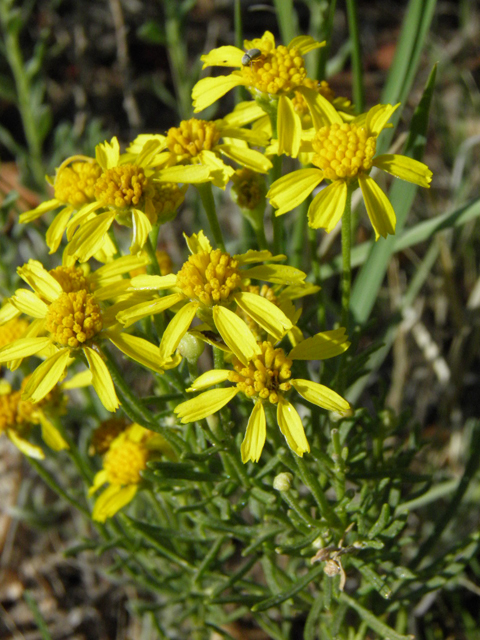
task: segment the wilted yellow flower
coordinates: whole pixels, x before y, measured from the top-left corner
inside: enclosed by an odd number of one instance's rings
[[[119,434],[123,432],[127,426],[127,420],[122,417],[120,418],[114,417],[103,421],[94,431],[90,441],[89,454],[92,455],[96,454],[101,455],[105,454],[108,450],[111,444]]]
[[[145,470],[149,461],[164,455],[175,460],[175,455],[170,446],[162,436],[134,423],[121,432],[111,443],[104,457],[103,464],[103,469],[96,474],[89,495],[93,495],[101,486],[107,483],[109,485],[96,500],[92,516],[95,521],[105,522],[107,518],[111,517],[132,500],[137,492],[142,481],[141,472]]]
[[[291,369],[295,360],[319,360],[329,358],[343,353],[350,345],[345,334],[345,329],[341,328],[336,330],[324,332],[302,341],[287,354],[280,348],[267,341],[257,343],[258,349],[257,353],[250,357],[232,357],[233,370],[217,369],[207,372],[196,379],[187,391],[200,391],[226,381],[232,382],[235,386],[210,390],[177,406],[174,411],[183,423],[201,420],[217,412],[240,392],[254,401],[254,407],[250,416],[241,450],[243,462],[257,462],[263,449],[266,437],[266,421],[264,403],[276,404],[278,425],[292,451],[301,457],[310,450],[301,419],[295,408],[288,399],[289,392],[294,389],[308,401],[327,410],[348,413],[351,409],[349,403],[338,394],[324,385],[304,379],[292,378]]]
[[[13,391],[10,384],[5,381],[0,381],[0,434],[4,432],[12,442],[23,454],[40,460],[45,457],[41,448],[31,443],[28,439],[31,429],[36,425],[41,425],[42,438],[48,446],[56,451],[68,448],[68,444],[46,415],[49,410],[57,413],[62,410],[63,399],[60,389],[56,387],[37,405],[22,399],[23,390],[28,382],[28,377],[23,381],[21,390]]]
[[[176,275],[158,276],[139,276],[131,280],[131,291],[160,291],[173,290],[172,294],[135,305],[119,313],[116,318],[127,327],[142,318],[162,312],[175,306],[176,313],[164,332],[160,345],[160,361],[172,356],[196,315],[221,337],[234,353],[254,354],[258,349],[254,340],[242,340],[241,326],[239,333],[238,324],[245,326],[243,322],[231,309],[240,308],[269,334],[279,341],[292,327],[292,323],[279,308],[258,294],[244,291],[242,284],[244,280],[256,279],[281,284],[296,284],[304,281],[306,274],[292,267],[273,264],[255,266],[245,269],[251,265],[268,260],[282,260],[285,256],[274,256],[268,251],[252,251],[234,256],[213,247],[202,231],[189,237],[185,236],[191,255]]]
[[[66,369],[77,356],[83,355],[87,360],[92,376],[92,383],[104,406],[110,411],[115,411],[119,404],[111,377],[96,345],[107,339],[128,356],[159,373],[164,373],[158,362],[158,349],[146,340],[134,336],[124,335],[114,316],[125,306],[124,295],[130,282],[120,277],[144,261],[128,255],[100,268],[97,272],[86,277],[81,268],[61,267],[48,272],[38,261],[32,260],[17,270],[19,274],[34,290],[18,289],[2,310],[12,308],[33,318],[27,337],[22,337],[0,349],[0,362],[9,364],[10,368],[17,368],[22,358],[34,355],[47,357],[32,374],[23,392],[23,399],[36,403],[43,399],[62,378]],[[179,364],[165,359],[165,367]],[[109,307],[106,301],[110,299],[118,301]]]
[[[429,187],[432,173],[425,164],[406,156],[394,154],[383,154],[375,157],[377,138],[386,126],[390,117],[399,105],[379,105],[348,123],[344,123],[338,113],[329,125],[318,129],[312,143],[314,154],[312,161],[317,168],[308,168],[292,172],[273,183],[267,195],[272,205],[277,209],[276,215],[282,215],[299,205],[324,179],[331,180],[330,184],[313,199],[308,211],[309,225],[313,228],[324,228],[328,233],[334,228],[344,212],[347,199],[347,190],[360,186],[369,218],[375,230],[376,239],[395,233],[396,218],[392,205],[384,193],[369,174],[371,167],[382,169],[395,176],[423,187]]]

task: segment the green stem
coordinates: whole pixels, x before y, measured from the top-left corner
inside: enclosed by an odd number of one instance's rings
[[[272,215],[273,237],[273,253],[278,254],[282,252],[283,244],[283,224],[280,218],[276,216],[276,209],[272,207],[271,217]],[[278,106],[276,102],[266,105],[261,105],[269,116],[272,132],[272,139],[276,139],[278,137],[277,126]],[[272,161],[273,167],[271,173],[271,185],[282,176],[282,166],[283,156],[273,156]]]
[[[150,265],[146,268],[151,271],[153,275],[161,275],[160,267],[158,261],[156,254],[155,248],[153,244],[150,236],[149,236],[145,245],[145,248],[150,259]]]
[[[357,114],[363,113],[365,104],[365,98],[363,80],[363,74],[360,43],[357,8],[356,4],[356,0],[346,0],[347,10],[347,14],[350,38],[352,46],[353,91],[353,96],[355,108]]]
[[[320,287],[318,294],[318,302],[317,317],[320,330],[324,329],[326,325],[325,306],[324,292],[322,286],[321,267],[318,255],[318,249],[317,230],[308,227],[308,235],[310,247],[311,269],[314,283]]]
[[[340,520],[337,515],[332,509],[315,475],[310,470],[304,459],[297,456],[293,456],[300,473],[303,482],[310,490],[320,509],[321,513],[331,528],[338,528],[342,526]]]
[[[225,251],[225,246],[222,232],[219,224],[212,189],[211,183],[208,182],[199,184],[197,186],[203,206],[207,216],[212,234],[216,244],[222,251]]]
[[[348,185],[345,208],[342,219],[342,262],[343,266],[342,277],[342,301],[341,326],[348,328],[350,300],[351,286],[351,206],[352,190]]]

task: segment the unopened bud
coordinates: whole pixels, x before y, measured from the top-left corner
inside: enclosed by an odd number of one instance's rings
[[[186,333],[180,342],[178,350],[182,357],[186,358],[189,362],[196,363],[198,359],[203,352],[205,346],[203,341],[188,333]]]
[[[273,481],[273,488],[278,491],[282,492],[286,492],[290,489],[293,478],[292,474],[288,472],[282,472],[275,477]]]

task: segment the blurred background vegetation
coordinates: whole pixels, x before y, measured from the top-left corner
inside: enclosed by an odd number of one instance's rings
[[[255,38],[268,29],[285,42],[297,33],[309,33],[320,39],[328,20],[334,21],[327,58],[323,49],[312,61],[311,75],[324,69],[335,93],[351,98],[352,72],[347,3],[315,0],[263,2],[223,0],[111,0],[75,2],[64,0],[0,0],[0,217],[3,259],[7,265],[40,255],[34,231],[14,224],[19,212],[35,206],[46,193],[45,179],[67,156],[94,153],[95,144],[115,134],[125,143],[141,132],[162,132],[192,114],[190,93],[201,72],[200,54],[216,46],[238,42],[234,17],[240,15],[244,38]],[[412,423],[423,446],[414,463],[414,471],[430,474],[445,491],[414,514],[412,527],[430,526],[462,474],[477,432],[473,420],[480,415],[480,319],[479,226],[477,216],[400,249],[390,261],[386,278],[375,303],[375,319],[358,338],[361,350],[373,346],[380,330],[387,346],[371,377],[358,388],[359,406],[391,408],[383,418]],[[144,639],[159,637],[134,613],[137,590],[120,578],[105,575],[108,559],[63,556],[70,540],[88,532],[85,523],[62,504],[40,484],[2,438],[0,454],[1,493],[0,536],[0,638]],[[432,192],[418,196],[408,221],[410,227],[479,199],[480,176],[480,4],[471,0],[442,0],[437,2],[425,48],[400,122],[399,133],[405,132],[434,63],[439,63],[424,160],[435,173]],[[480,556],[477,545],[445,590],[428,589],[412,608],[417,639],[480,639]],[[406,13],[407,2],[357,0],[366,108],[379,102]],[[478,529],[478,472],[453,527],[446,532],[446,546]],[[330,260],[338,253],[339,237],[321,235],[320,250],[326,298],[335,298],[338,281]],[[165,238],[165,246],[176,256],[180,254],[178,242],[193,203],[189,203]],[[220,117],[233,108],[233,94],[208,110],[204,117]],[[233,627],[229,631],[234,638],[266,639],[260,630]],[[368,228],[358,225],[357,244],[370,238]],[[7,291],[12,274],[2,273],[2,295]],[[220,215],[227,219],[230,206],[226,198]],[[394,333],[384,332],[396,316]],[[418,276],[418,287],[407,287]]]

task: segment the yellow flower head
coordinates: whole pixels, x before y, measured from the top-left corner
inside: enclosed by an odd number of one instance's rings
[[[142,480],[141,474],[147,467],[148,461],[163,455],[175,460],[175,455],[170,446],[162,436],[146,429],[135,423],[126,428],[112,440],[103,460],[103,469],[96,474],[89,495],[93,495],[104,483],[110,484],[97,499],[94,507],[92,516],[94,520],[102,522],[111,517],[132,500],[136,493]]]
[[[39,404],[33,404],[22,399],[23,390],[28,382],[29,377],[25,378],[19,391],[13,391],[9,384],[4,381],[0,384],[0,434],[5,433],[10,440],[26,455],[38,459],[43,459],[44,455],[41,448],[30,443],[28,439],[31,429],[36,425],[41,425],[42,437],[46,444],[56,451],[68,448],[68,445],[57,429],[48,419],[45,412],[52,411],[58,415],[63,412],[64,397],[57,385]]]
[[[165,136],[159,141],[158,137],[141,135],[132,144],[128,151],[131,155],[142,144],[153,144],[154,142],[158,145],[157,154],[151,161],[159,168],[159,174],[165,181],[169,176],[173,182],[198,183],[210,182],[224,190],[234,172],[234,168],[224,162],[224,158],[264,174],[272,167],[271,162],[260,152],[252,149],[247,145],[266,146],[270,140],[267,134],[233,126],[221,120],[211,122],[194,118],[180,122],[180,126],[170,128]]]
[[[292,367],[295,360],[317,360],[329,358],[343,353],[350,345],[345,334],[345,328],[324,332],[302,341],[287,354],[282,348],[276,347],[269,341],[257,343],[257,352],[251,357],[239,359],[235,354],[232,360],[233,370],[212,370],[198,377],[187,391],[199,391],[228,380],[236,386],[209,390],[177,406],[174,411],[183,423],[201,420],[217,412],[240,392],[254,401],[254,407],[250,416],[241,450],[243,463],[259,460],[266,438],[266,420],[264,406],[265,402],[276,406],[278,425],[289,447],[300,457],[310,449],[300,416],[288,398],[290,391],[294,389],[309,402],[328,410],[348,414],[351,410],[349,403],[334,391],[323,385],[307,380],[292,377]]]
[[[276,181],[271,187],[267,195],[272,205],[277,209],[276,216],[291,210],[306,199],[311,192],[326,178],[332,183],[320,191],[312,201],[308,211],[309,225],[313,228],[325,228],[328,233],[335,227],[344,212],[347,199],[347,191],[360,186],[368,214],[375,231],[376,239],[395,233],[396,218],[391,203],[369,173],[372,167],[382,169],[403,180],[428,188],[433,174],[425,164],[406,156],[391,154],[375,156],[377,139],[393,113],[399,105],[379,105],[348,123],[343,122],[340,115],[331,116],[328,124],[317,128],[312,144],[314,154],[311,162],[317,167],[292,172]]]
[[[281,309],[256,292],[246,291],[243,285],[253,279],[287,285],[304,283],[306,274],[292,267],[274,264],[262,265],[256,264],[267,260],[274,261],[282,260],[285,256],[274,256],[268,251],[252,251],[234,256],[213,247],[202,231],[189,237],[185,236],[191,255],[176,275],[158,276],[138,276],[132,280],[131,291],[159,291],[172,290],[172,294],[158,298],[155,292],[153,300],[134,305],[118,314],[117,319],[127,327],[145,317],[162,312],[175,306],[176,314],[167,326],[160,344],[160,360],[171,358],[194,318],[198,316],[211,330],[220,335],[227,346],[242,360],[249,354],[256,353],[258,349],[254,339],[243,341],[241,330],[245,323],[233,311],[240,308],[270,335],[279,341],[292,327],[292,322]]]
[[[307,36],[300,36],[291,41],[287,46],[276,46],[274,37],[268,30],[261,38],[243,42],[247,52],[232,46],[220,47],[201,57],[205,67],[212,66],[239,67],[228,76],[211,77],[202,79],[193,87],[192,96],[195,112],[201,111],[213,103],[235,87],[244,86],[250,91],[260,107],[271,117],[278,142],[276,150],[278,154],[285,153],[296,158],[300,148],[302,129],[301,119],[296,111],[293,100],[298,93],[302,95],[314,119],[318,120],[326,109],[334,110],[328,101],[315,89],[310,88],[313,82],[307,78],[303,55],[324,45]]]
[[[5,306],[19,314],[23,313],[34,318],[25,336],[16,340],[0,349],[0,362],[7,362],[12,369],[17,369],[23,358],[35,355],[47,358],[35,371],[24,388],[23,398],[35,404],[44,398],[64,375],[65,369],[81,354],[85,355],[91,374],[91,381],[105,407],[110,411],[115,411],[119,404],[111,377],[99,351],[99,345],[106,339],[113,343],[125,354],[159,373],[164,373],[159,365],[158,350],[154,345],[138,337],[124,335],[114,318],[119,310],[125,308],[125,299],[131,281],[122,277],[131,270],[145,264],[145,259],[126,256],[110,263],[85,277],[81,268],[61,267],[49,272],[37,261],[32,260],[18,270],[19,275],[34,289],[18,289]],[[176,366],[179,360],[171,362],[167,359],[164,366]],[[133,299],[129,293],[129,304]],[[87,288],[77,288],[82,284]]]
[[[53,182],[55,198],[61,203],[66,205],[70,205],[76,209],[95,200],[95,185],[102,173],[102,169],[92,158],[85,158],[74,160],[74,158],[69,158],[58,168]]]

